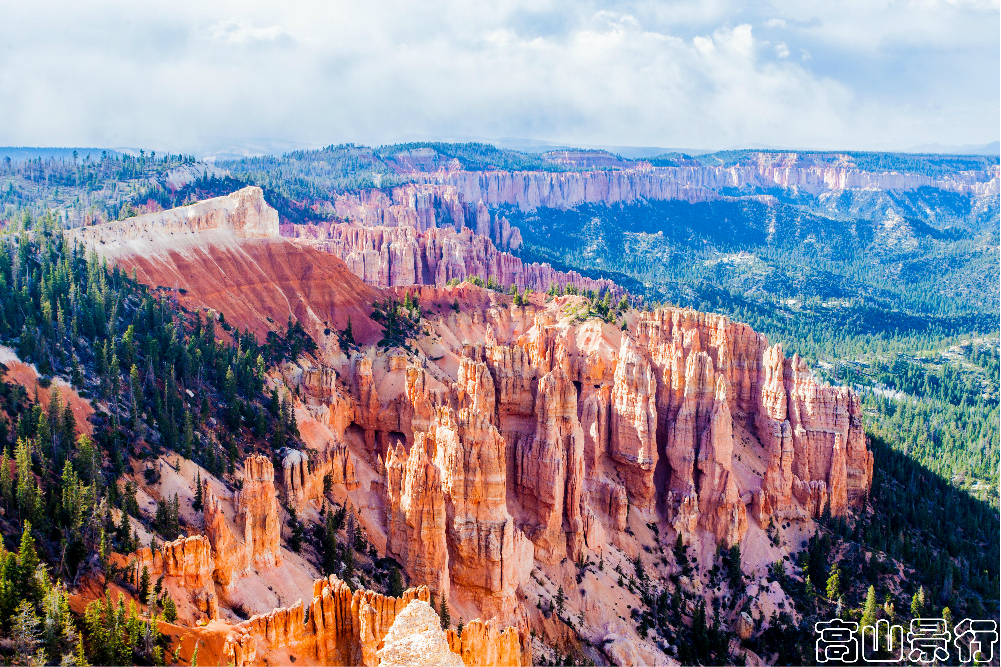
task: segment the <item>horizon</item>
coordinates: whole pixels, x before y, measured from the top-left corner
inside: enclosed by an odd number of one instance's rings
[[[671,154],[680,154],[694,156],[730,152],[794,153],[809,154],[838,153],[855,154],[875,153],[921,155],[1001,157],[1001,141],[955,146],[928,144],[914,146],[899,150],[867,150],[828,148],[741,145],[711,149],[684,147],[589,145],[571,145],[545,141],[512,138],[501,140],[469,137],[462,140],[454,138],[432,139],[418,139],[371,145],[351,142],[290,146],[286,150],[256,151],[246,147],[254,145],[232,145],[220,149],[190,153],[162,147],[137,146],[0,145],[0,157],[5,151],[32,152],[108,151],[120,154],[138,155],[140,151],[154,151],[159,154],[191,155],[201,162],[226,161],[261,157],[281,157],[297,151],[320,151],[343,146],[353,146],[375,150],[388,147],[415,144],[455,146],[470,144],[488,145],[501,150],[530,155],[559,151],[593,151],[607,153],[628,161],[639,161]]]

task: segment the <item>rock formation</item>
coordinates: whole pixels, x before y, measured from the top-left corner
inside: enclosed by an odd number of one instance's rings
[[[655,496],[651,473],[657,461],[657,383],[651,364],[639,351],[632,338],[624,335],[615,369],[610,405],[610,454],[613,459],[627,465],[627,470],[638,470],[640,474],[631,479],[638,504],[649,508]],[[595,443],[595,459],[606,448]]]
[[[713,166],[650,167],[641,164],[631,169],[557,172],[511,172],[499,170],[481,172],[453,171],[417,177],[460,195],[462,201],[483,202],[488,206],[503,204],[515,205],[524,210],[545,207],[563,209],[589,203],[615,204],[632,202],[640,199],[702,201],[720,198],[718,192],[726,188],[755,188],[796,187],[811,194],[850,189],[911,190],[928,186],[964,193],[986,194],[997,192],[999,184],[986,173],[974,172],[944,179],[928,175],[868,171],[847,165],[797,165],[797,154],[780,155],[770,154],[763,157],[772,159],[755,165]]]
[[[381,229],[357,225],[317,227],[294,243],[284,239],[246,240],[224,252],[215,246],[186,255],[170,251],[154,260],[126,257],[120,263],[140,268],[152,284],[165,284],[206,262],[213,288],[191,287],[208,308],[246,290],[253,305],[238,313],[265,329],[293,312],[322,342],[313,358],[302,357],[271,378],[312,419],[310,448],[283,452],[280,476],[288,502],[300,507],[323,496],[323,477],[343,485],[371,537],[421,588],[400,600],[350,589],[333,577],[315,584],[312,602],[278,609],[237,625],[223,652],[235,662],[282,661],[295,653],[326,664],[376,664],[382,639],[409,600],[437,595],[470,617],[470,610],[507,624],[523,619],[528,595],[564,586],[579,608],[586,586],[575,586],[573,564],[639,555],[638,532],[671,530],[688,543],[737,544],[753,522],[764,528],[772,519],[808,521],[828,508],[836,516],[861,503],[871,484],[873,459],[866,447],[859,399],[850,389],[820,386],[797,356],[790,359],[747,326],[721,316],[674,308],[620,313],[612,323],[589,315],[583,296],[532,296],[525,305],[495,291],[442,284],[490,265],[490,276],[532,285],[527,269],[496,253],[488,237],[440,223],[469,213],[466,201],[545,205],[591,197],[663,195],[653,176],[549,174],[522,194],[509,174],[491,174],[474,184],[454,170],[440,177],[459,179],[438,199],[417,187],[391,205],[406,225],[389,226],[388,212],[378,219]],[[208,573],[225,587],[251,571],[283,566],[274,468],[269,458],[254,455],[244,462],[242,486],[230,502],[206,490],[204,513],[210,559],[165,552],[140,555],[145,564],[203,583]],[[446,640],[468,663],[510,664],[526,662],[524,627],[511,632],[485,622]],[[367,317],[372,303],[407,294],[421,303],[422,331],[402,349],[376,346],[380,328]],[[345,353],[324,329],[347,313],[357,313],[358,346]],[[638,640],[605,628],[588,640],[611,636],[608,652],[624,660],[646,655]],[[467,220],[483,233],[494,221],[478,203]],[[382,290],[363,283],[335,255],[357,253],[355,270]],[[313,262],[325,270],[313,280],[297,275],[297,267]],[[428,205],[413,203],[428,194]]]
[[[237,625],[232,636],[234,644],[242,647],[245,652],[253,651],[257,656],[265,656],[281,648],[325,665],[363,665],[374,667],[388,656],[396,654],[392,650],[384,654],[383,650],[412,632],[397,626],[396,634],[390,634],[395,622],[416,601],[427,611],[415,619],[412,610],[404,621],[407,626],[419,619],[429,620],[432,614],[434,627],[440,635],[441,644],[447,652],[451,644],[465,655],[481,655],[497,661],[478,663],[485,665],[530,665],[527,633],[517,628],[502,629],[493,624],[473,621],[474,632],[464,641],[447,642],[437,614],[428,606],[429,590],[424,586],[408,589],[399,599],[364,590],[353,591],[335,576],[314,581],[312,601],[305,607],[301,600],[291,607],[276,609],[269,613],[255,616]],[[462,664],[462,658],[455,655],[455,664]],[[443,654],[435,654],[440,658],[451,659]]]
[[[569,553],[575,558],[580,554],[583,541],[584,515],[588,512],[583,493],[584,476],[583,457],[584,434],[577,416],[576,390],[562,366],[558,366],[540,378],[536,402],[537,418],[535,434],[519,440],[515,453],[516,486],[524,506],[531,508],[538,522],[529,534],[538,549],[537,557],[549,563],[557,562]]]
[[[587,278],[574,271],[560,272],[545,263],[525,263],[517,257],[499,249],[489,237],[480,235],[469,228],[431,228],[422,230],[412,226],[366,227],[355,224],[321,223],[314,225],[282,225],[283,235],[340,257],[352,272],[370,285],[385,287],[424,284],[441,286],[452,280],[462,281],[476,277],[508,287],[513,284],[522,291],[526,288],[544,292],[552,285],[563,287],[573,285],[581,290],[610,291],[619,299],[625,292],[610,280]]]
[[[763,359],[763,384],[756,421],[761,439],[768,452],[768,466],[762,488],[755,498],[755,510],[760,517],[775,513],[780,517],[796,515],[805,510],[808,515],[818,517],[827,505],[833,515],[840,515],[849,504],[857,504],[868,492],[872,480],[873,454],[867,450],[859,397],[848,388],[820,386],[797,355],[786,360],[779,345],[766,349]],[[803,508],[792,505],[793,496]]]
[[[533,547],[516,526],[506,507],[506,475],[505,440],[491,422],[493,411],[480,411],[470,406],[461,408],[456,415],[450,408],[441,408],[434,426],[435,464],[441,472],[442,488],[448,500],[445,506],[447,518],[446,534],[450,548],[450,574],[452,581],[474,599],[484,615],[507,618],[515,611],[517,588],[530,572]],[[490,376],[481,361],[479,377],[487,380]],[[492,384],[488,395],[493,397]]]
[[[211,545],[215,563],[214,579],[225,586],[231,585],[233,579],[246,573],[249,568],[246,546],[237,537],[226,516],[222,501],[210,490],[206,490],[204,497],[204,518],[206,535]]]
[[[412,422],[425,431],[416,431],[409,455],[399,444],[386,460],[387,489],[389,500],[389,552],[399,557],[414,581],[428,581],[436,592],[448,592],[450,582],[460,586],[487,616],[507,617],[515,611],[517,586],[526,578],[532,562],[532,545],[516,527],[506,505],[507,469],[504,438],[495,426],[495,396],[491,375],[485,363],[467,357],[460,360],[457,382],[453,386],[454,404],[420,390],[427,386],[421,370],[408,371],[408,394],[415,403]]]
[[[152,579],[162,576],[173,579],[180,585],[194,589],[212,586],[215,565],[209,541],[205,536],[193,536],[166,543],[154,552],[148,547],[141,548],[134,555],[134,581],[139,581],[144,567]]]
[[[407,454],[402,444],[391,450],[385,463],[389,511],[387,538],[387,552],[403,563],[410,578],[426,584],[436,594],[447,598],[449,590],[449,558],[445,532],[446,517],[444,493],[442,487],[440,470],[432,461],[434,446],[433,438],[421,432]]]
[[[89,227],[74,229],[67,232],[70,239],[101,247],[103,255],[113,255],[126,251],[149,250],[151,243],[168,240],[175,245],[207,231],[228,231],[242,238],[274,238],[279,236],[279,217],[277,211],[265,202],[261,188],[254,186],[248,186],[231,194],[168,210]]]
[[[312,460],[309,454],[300,450],[288,449],[279,452],[282,457],[283,485],[288,502],[300,510],[304,509],[306,503],[313,500],[323,501],[325,484],[344,486],[348,491],[357,489],[359,485],[349,450],[345,444],[332,444],[319,452],[310,450],[313,455]]]
[[[475,619],[464,626],[461,634],[451,629],[447,630],[447,642],[452,651],[460,656],[465,667],[511,667],[530,664],[531,655],[525,632],[515,627],[501,628],[495,620],[485,621]]]
[[[384,639],[385,646],[377,651],[380,665],[386,667],[463,667],[463,659],[458,655],[458,651],[453,652],[441,627],[438,615],[428,604],[420,600],[413,600],[395,619]]]
[[[247,573],[252,565],[260,569],[280,566],[282,562],[280,543],[280,523],[274,480],[273,464],[266,456],[249,456],[244,463],[244,476],[242,489],[236,493],[234,500],[235,516],[231,519],[227,517],[222,501],[210,490],[206,490],[204,504],[205,529],[215,562],[214,579],[225,586],[230,585],[234,579]]]
[[[244,538],[249,562],[258,567],[273,567],[281,565],[280,534],[281,526],[278,514],[278,505],[274,482],[274,470],[272,462],[266,457],[259,455],[248,457],[244,464],[243,488],[237,492],[235,500],[236,509],[244,523]]]

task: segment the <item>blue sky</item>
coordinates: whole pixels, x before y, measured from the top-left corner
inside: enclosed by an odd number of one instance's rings
[[[895,150],[928,143],[981,144],[999,139],[1001,66],[999,0],[831,1],[551,2],[547,0],[482,2],[192,2],[7,3],[0,26],[0,145],[144,146],[161,150],[203,152],[233,147],[266,150],[344,142],[379,144],[408,138],[515,137],[579,145],[659,146],[713,149],[756,144],[785,147]]]

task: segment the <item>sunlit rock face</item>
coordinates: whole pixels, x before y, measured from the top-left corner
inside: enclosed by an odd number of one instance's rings
[[[568,282],[573,276],[541,273],[489,252],[495,219],[477,205],[470,219],[478,232],[441,225],[424,211],[410,225],[382,232],[321,229],[310,238],[246,238],[270,233],[271,214],[247,204],[234,207],[225,228],[192,226],[192,252],[159,248],[154,258],[131,250],[116,259],[153,284],[170,284],[176,275],[200,275],[185,298],[193,307],[226,308],[226,320],[264,334],[293,314],[319,342],[316,351],[269,371],[267,381],[293,407],[303,444],[269,456],[249,455],[231,485],[217,480],[204,486],[203,535],[137,553],[135,562],[178,586],[233,594],[240,582],[314,580],[306,561],[282,547],[281,526],[288,509],[312,520],[335,499],[349,506],[380,556],[396,559],[413,588],[399,599],[352,588],[333,577],[319,580],[297,605],[288,594],[270,611],[230,625],[216,655],[234,664],[287,661],[290,655],[324,664],[377,664],[384,639],[399,614],[414,600],[446,600],[472,621],[463,632],[434,637],[467,664],[528,664],[529,591],[564,589],[577,597],[576,564],[641,555],[634,531],[652,525],[708,552],[743,541],[755,523],[764,529],[773,519],[808,522],[828,508],[835,516],[862,502],[871,485],[873,460],[864,436],[859,399],[850,389],[820,385],[797,356],[789,359],[762,335],[725,317],[682,309],[626,310],[602,320],[586,297],[531,295],[517,306],[510,295],[472,285],[445,286],[453,278],[492,274],[524,287],[536,279]],[[602,625],[609,611],[600,595],[574,601],[593,640],[609,637],[609,655],[647,656],[638,636]],[[420,305],[422,316],[406,346],[379,347],[384,327],[369,317],[375,306],[406,297]],[[364,247],[361,263],[350,270],[333,249],[334,235]],[[350,316],[356,344],[340,346],[336,333],[345,330]],[[174,213],[145,230],[172,229]],[[535,617],[536,627],[558,636],[560,629]]]

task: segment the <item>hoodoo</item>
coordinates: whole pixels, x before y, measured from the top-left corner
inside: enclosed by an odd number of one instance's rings
[[[137,554],[137,565],[193,589],[219,585],[213,623],[229,623],[222,655],[237,664],[292,660],[323,664],[407,664],[417,654],[468,665],[526,665],[533,659],[529,631],[557,644],[572,636],[609,648],[609,656],[649,655],[642,638],[620,624],[604,625],[598,619],[619,617],[613,577],[665,544],[688,545],[695,559],[711,559],[716,549],[749,543],[747,568],[759,567],[774,550],[765,536],[775,522],[800,525],[802,535],[825,510],[836,517],[864,499],[872,480],[873,462],[862,427],[860,402],[850,389],[819,385],[798,357],[787,358],[762,335],[726,317],[675,308],[639,311],[622,302],[597,314],[583,295],[507,294],[451,279],[483,274],[522,288],[572,284],[595,290],[612,286],[508,262],[487,237],[437,228],[293,228],[278,236],[275,213],[252,188],[194,206],[77,231],[77,237],[151,285],[178,285],[180,302],[263,336],[277,336],[297,320],[317,344],[261,379],[279,414],[294,422],[298,441],[244,459],[236,486],[217,482],[203,486],[204,534]],[[390,559],[416,588],[397,598],[363,590],[358,577],[317,579],[310,594],[294,592],[323,572],[286,546],[299,521],[324,526],[334,520],[334,502],[350,522],[347,550],[369,542],[373,560]],[[431,601],[456,618],[482,618],[446,634],[431,621]],[[249,596],[265,586],[280,604],[241,622],[235,617],[254,606]],[[676,576],[679,568],[665,557],[649,560],[646,577]],[[163,241],[173,235],[185,239],[180,247]],[[394,339],[392,327],[404,327],[407,334]]]

